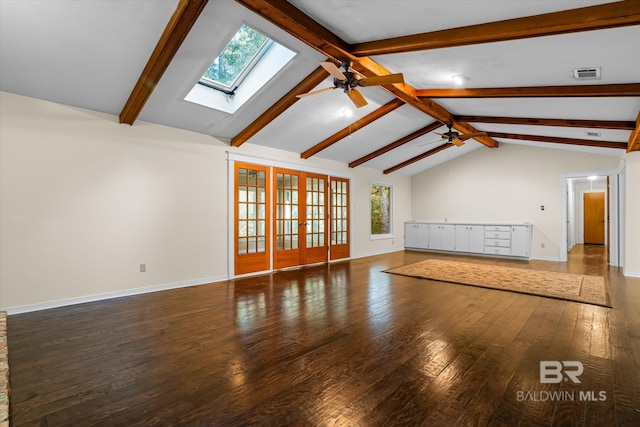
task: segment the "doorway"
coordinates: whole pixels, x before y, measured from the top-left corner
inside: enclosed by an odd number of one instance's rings
[[[585,192],[583,195],[583,227],[584,243],[588,244],[605,245],[605,192]]]
[[[568,252],[577,244],[584,244],[584,194],[591,193],[604,193],[604,218],[600,217],[597,221],[604,221],[603,239],[599,237],[594,240],[588,236],[586,241],[603,241],[602,245],[609,251],[609,265],[623,267],[624,249],[624,164],[618,169],[563,173],[561,177],[560,248],[559,261],[568,262]]]

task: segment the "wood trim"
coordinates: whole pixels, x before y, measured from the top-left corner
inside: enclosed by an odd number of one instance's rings
[[[436,121],[406,136],[401,138],[396,141],[381,148],[358,159],[349,163],[349,167],[352,168],[364,163],[405,144],[438,128],[444,125],[440,122]]]
[[[589,85],[555,86],[522,87],[486,88],[448,89],[420,89],[416,90],[416,96],[430,98],[493,98],[516,97],[615,97],[640,96],[640,83],[631,83],[629,84]]]
[[[243,130],[231,139],[231,145],[237,147],[241,145],[265,127],[282,113],[300,99],[295,96],[310,91],[318,85],[328,77],[327,73],[322,67],[318,67],[298,84]]]
[[[388,174],[414,163],[431,156],[436,154],[444,150],[456,146],[451,143],[446,143],[424,153],[407,160],[394,166],[383,171],[383,174]]]
[[[532,118],[509,117],[475,116],[465,115],[455,116],[455,121],[460,121],[476,123],[485,123],[508,124],[544,126],[573,127],[622,130],[633,130],[636,124],[632,121],[596,120],[564,119]]]
[[[631,134],[628,141],[627,148],[627,152],[636,151],[640,151],[640,112],[639,110],[635,125],[635,128]]]
[[[636,25],[640,24],[640,1],[623,1],[531,16],[418,34],[354,44],[350,52],[357,56],[366,56],[390,54],[477,44],[537,37]]]
[[[366,77],[378,76],[390,74],[390,72],[369,58],[359,58],[351,53],[351,46],[288,2],[284,0],[236,0],[236,1],[308,45],[330,58],[338,62],[345,60],[352,61],[352,67]],[[415,89],[406,83],[381,86],[395,97],[444,123],[452,122],[452,114],[432,100],[416,98]],[[475,139],[489,147],[498,147],[498,142],[488,137],[480,137]],[[454,123],[455,128],[467,133],[474,132],[474,128],[465,123]]]
[[[351,134],[398,108],[404,104],[400,99],[394,99],[393,100],[384,105],[360,119],[319,143],[308,149],[301,154],[301,158],[306,159],[325,149]]]
[[[589,140],[573,138],[553,137],[537,135],[531,135],[496,132],[486,132],[491,136],[495,138],[500,138],[521,140],[542,142],[587,146],[607,148],[626,149],[628,144],[624,142],[608,141],[603,141]]]
[[[133,125],[148,99],[194,24],[209,0],[181,0],[167,25],[130,95],[119,116],[119,122]]]

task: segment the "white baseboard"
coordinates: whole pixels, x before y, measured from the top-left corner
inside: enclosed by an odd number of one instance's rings
[[[625,270],[623,268],[623,275],[626,277],[635,277],[640,278],[640,272],[636,272]]]
[[[214,282],[219,282],[228,280],[227,276],[216,276],[214,277],[204,278],[188,280],[179,282],[162,284],[124,290],[84,296],[25,305],[21,306],[11,307],[4,309],[8,315],[18,314],[78,304],[98,301],[153,292],[206,284]]]
[[[547,256],[533,256],[532,259],[535,260],[550,261],[557,262],[561,262],[559,257]]]
[[[351,257],[351,259],[356,259],[386,254],[397,252],[401,252],[405,250],[404,248],[394,248],[392,249],[386,250],[356,255]]]

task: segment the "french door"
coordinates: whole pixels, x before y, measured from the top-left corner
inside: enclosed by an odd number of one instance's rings
[[[350,256],[349,213],[349,179],[330,177],[330,184],[330,256],[331,260],[346,258]]]
[[[234,170],[234,256],[235,274],[241,274],[322,262],[335,259],[348,258],[350,254],[349,215],[349,180],[315,173],[235,162]]]
[[[270,243],[269,239],[270,219],[269,168],[264,166],[235,163],[234,171],[235,181],[234,232],[235,272],[237,274],[266,270],[270,269]]]
[[[274,168],[274,192],[273,196],[275,205],[274,228],[274,248],[273,252],[275,269],[284,268],[299,265],[328,261],[327,220],[327,176],[323,175],[285,169]]]

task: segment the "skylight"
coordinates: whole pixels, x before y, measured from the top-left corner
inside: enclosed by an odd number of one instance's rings
[[[237,86],[270,47],[273,41],[263,34],[246,25],[242,25],[235,35],[218,56],[207,70],[200,80],[200,83],[214,88],[218,88],[226,92],[232,93]]]
[[[209,66],[185,98],[185,100],[207,107],[233,114],[247,101],[254,95],[297,54],[256,30],[243,24],[229,42]]]

